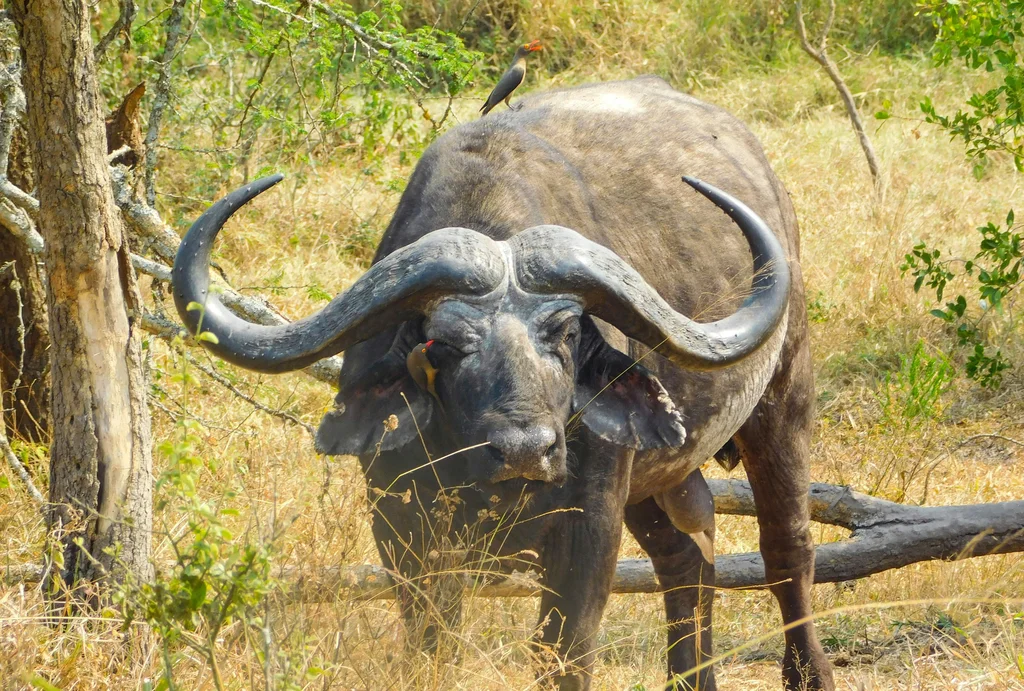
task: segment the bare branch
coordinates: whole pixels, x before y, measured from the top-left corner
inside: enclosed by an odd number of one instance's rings
[[[15,454],[9,443],[4,426],[0,424],[0,447],[9,465],[19,477],[25,485],[31,497],[38,503],[42,505],[46,503],[45,499],[33,482],[31,476]]]
[[[117,159],[126,154],[132,151],[131,147],[126,144],[112,152],[108,154],[107,159],[108,164],[113,164]]]
[[[410,67],[393,56],[394,45],[376,36],[372,35],[357,23],[336,12],[319,0],[312,0],[310,5],[322,12],[333,21],[349,29],[369,53],[391,64],[393,68],[405,73],[423,89],[429,88],[414,73]],[[415,53],[421,57],[430,57],[419,53]]]
[[[0,222],[16,237],[23,241],[33,254],[41,255],[44,247],[43,239],[36,229],[34,222],[24,209],[15,205],[5,197],[0,197]]]
[[[302,370],[306,374],[319,381],[336,387],[340,380],[343,358],[339,356],[334,356],[320,361]],[[185,330],[183,326],[167,319],[147,313],[142,316],[141,322],[142,328],[151,333],[169,341]],[[140,272],[149,273],[148,269],[153,269],[153,274],[156,278],[165,270],[169,272],[169,268],[163,267],[155,262],[138,262],[133,254],[133,263]],[[286,320],[265,307],[262,313],[265,317],[273,314],[274,324],[288,324]],[[223,298],[230,293],[221,293],[222,302],[234,311],[239,312],[237,305],[229,305],[227,300]],[[243,313],[239,315],[253,321],[259,321],[250,314]],[[243,296],[238,296],[248,301],[250,299]]]
[[[25,107],[24,94],[20,85],[20,66],[17,62],[0,67],[0,96],[4,98],[3,106],[0,110],[0,193],[34,218],[39,209],[39,202],[33,197],[16,186],[8,180],[7,175],[10,148],[14,127]]]
[[[170,99],[171,81],[171,66],[180,36],[185,6],[188,0],[174,0],[165,25],[167,34],[163,51],[159,62],[158,76],[145,141],[146,154],[145,159],[145,178],[146,200],[150,207],[155,206],[155,170],[157,162],[157,149],[156,142],[159,135],[161,120]]]
[[[150,250],[166,262],[173,262],[180,240],[179,236],[164,222],[157,211],[151,206],[133,196],[131,186],[127,179],[127,169],[123,166],[111,166],[111,178],[115,201],[122,211],[124,218],[137,236],[144,241],[144,246],[136,249],[141,251]]]
[[[823,54],[826,49],[828,35],[830,32],[835,19],[836,9],[836,5],[835,0],[829,0],[829,13],[826,21],[822,29],[819,41],[820,50]]]
[[[286,412],[265,405],[240,390],[232,384],[228,378],[205,365],[185,351],[184,356],[188,362],[236,396],[247,402],[258,410],[301,427],[307,431],[311,437],[315,438],[316,431],[311,425]]]
[[[875,188],[876,193],[880,195],[883,191],[880,166],[873,146],[864,127],[860,114],[853,96],[839,72],[838,68],[828,55],[826,50],[827,38],[835,18],[835,1],[830,0],[829,15],[823,27],[817,50],[812,46],[808,39],[801,2],[795,2],[795,9],[798,32],[802,49],[825,70],[840,95],[866,158]]]
[[[187,330],[181,325],[164,318],[145,312],[142,316],[140,320],[141,327],[146,331],[156,336],[169,341],[182,334],[187,335]]]
[[[136,15],[136,7],[133,0],[119,0],[119,15],[115,22],[105,35],[101,37],[94,49],[94,58],[97,63],[102,60],[109,46],[119,34],[123,34],[125,38],[125,49],[130,48],[131,38],[131,28]]]
[[[310,425],[287,412],[269,407],[237,388],[228,378],[199,361],[187,351],[179,350],[180,354],[191,364],[208,377],[212,379],[236,396],[247,402],[258,410],[301,427],[307,431],[311,437],[315,437],[315,429]],[[173,342],[179,335],[188,335],[184,328],[177,324],[147,312],[143,316],[141,322],[143,329],[169,342]]]

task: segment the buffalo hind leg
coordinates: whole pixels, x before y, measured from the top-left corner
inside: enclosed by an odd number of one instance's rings
[[[650,557],[663,593],[666,615],[668,672],[671,688],[681,691],[714,691],[716,687],[713,668],[707,667],[694,674],[692,670],[712,657],[712,606],[714,594],[714,563],[705,560],[701,546],[687,534],[677,529],[668,516],[652,497],[639,503],[626,507],[625,522],[633,536]],[[701,535],[713,543],[714,522]]]
[[[802,314],[791,314],[790,327],[780,365],[759,404],[735,437],[754,496],[760,533],[760,549],[764,562],[767,581],[780,606],[783,621],[787,624],[812,616],[811,589],[814,571],[814,543],[810,533],[808,503],[810,442],[814,394],[810,355]],[[834,690],[831,666],[817,638],[813,622],[808,619],[805,623],[790,629],[785,634],[786,650],[783,662],[783,674],[787,689]]]

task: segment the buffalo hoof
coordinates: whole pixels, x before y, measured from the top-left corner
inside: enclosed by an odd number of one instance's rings
[[[835,685],[831,665],[820,646],[816,650],[802,651],[798,652],[792,649],[786,652],[783,662],[783,677],[787,691],[835,691]]]

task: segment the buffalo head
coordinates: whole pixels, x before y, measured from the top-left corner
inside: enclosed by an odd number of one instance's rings
[[[324,418],[316,443],[328,454],[364,454],[417,442],[417,429],[439,423],[456,445],[471,447],[473,480],[495,483],[513,480],[561,484],[566,478],[566,431],[578,422],[609,442],[638,449],[683,445],[683,420],[657,379],[636,361],[605,343],[594,316],[685,368],[708,369],[734,364],[759,348],[773,332],[787,309],[790,278],[785,252],[767,225],[741,202],[699,180],[684,179],[727,213],[748,238],[754,260],[753,290],[739,310],[718,322],[697,323],[676,312],[620,256],[567,228],[547,225],[525,229],[507,241],[497,241],[467,228],[440,228],[378,260],[353,286],[316,314],[286,326],[266,326],[249,323],[232,314],[208,288],[210,250],[217,232],[236,209],[282,179],[275,175],[243,187],[214,204],[191,226],[177,254],[173,274],[175,300],[180,316],[193,333],[199,328],[217,336],[204,344],[223,359],[249,369],[273,373],[301,368],[386,332],[395,334],[372,365],[341,382],[337,408]],[[393,414],[399,418],[399,428],[381,437],[381,421]],[[188,310],[192,302],[204,305],[204,310]]]

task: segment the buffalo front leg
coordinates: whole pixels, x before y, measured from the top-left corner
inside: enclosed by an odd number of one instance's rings
[[[535,643],[544,678],[554,681],[560,691],[589,689],[595,655],[594,647],[601,620],[613,583],[622,530],[632,453],[594,442],[588,450],[573,454],[579,458],[590,458],[574,500],[566,505],[572,508],[558,512],[544,536],[541,554],[545,589],[541,597],[540,634]]]
[[[535,644],[542,661],[542,671],[556,681],[558,689],[563,690],[589,689],[594,656],[594,642],[612,586],[621,534],[622,508],[609,507],[605,516],[582,517],[560,521],[546,542],[542,557],[545,590],[541,597],[541,634]]]
[[[398,573],[401,577],[396,589],[396,598],[400,606],[405,626],[407,648],[411,651],[421,650],[432,653],[453,654],[448,648],[455,644],[455,639],[447,634],[457,631],[461,620],[463,586],[457,575],[457,564],[449,563],[445,557],[453,552],[445,536],[423,528],[427,523],[411,504],[406,505],[398,497],[378,497],[374,504],[372,529],[381,559],[385,567]]]
[[[780,606],[783,622],[788,625],[805,620],[785,632],[786,650],[783,662],[783,674],[787,689],[834,690],[834,684],[831,666],[817,637],[811,615],[811,589],[814,573],[814,543],[810,534],[808,505],[810,441],[814,393],[805,317],[802,308],[791,311],[789,331],[780,364],[759,404],[736,436],[755,502],[760,533],[760,549],[764,562],[767,581]],[[793,298],[802,306],[802,294]]]
[[[713,556],[689,535],[676,528],[668,515],[652,497],[625,509],[626,524],[633,536],[650,557],[663,594],[666,615],[668,675],[672,689],[685,690],[715,691],[716,687],[713,669],[709,667],[693,672],[698,666],[712,657],[712,606],[714,594],[714,569]],[[712,512],[712,525],[702,531],[701,536],[712,544],[714,529]]]

